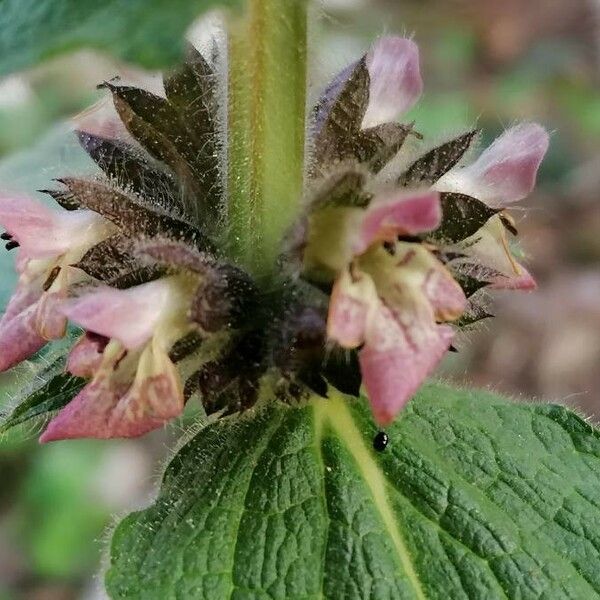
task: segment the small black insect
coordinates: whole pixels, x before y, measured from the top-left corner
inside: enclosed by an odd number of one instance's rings
[[[381,452],[385,450],[387,446],[389,441],[389,436],[383,431],[379,431],[375,436],[373,440],[373,447],[376,451]]]

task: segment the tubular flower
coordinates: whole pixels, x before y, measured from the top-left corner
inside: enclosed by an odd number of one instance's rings
[[[154,429],[180,414],[187,400],[198,399],[207,414],[227,414],[251,407],[265,388],[281,399],[298,401],[312,394],[327,396],[330,387],[357,396],[363,383],[377,423],[390,423],[451,346],[456,329],[487,316],[481,304],[481,288],[532,289],[534,280],[512,255],[506,233],[517,234],[507,208],[530,193],[549,140],[540,125],[522,124],[509,129],[472,163],[463,167],[463,158],[478,136],[473,129],[439,146],[415,152],[423,138],[413,124],[396,121],[417,102],[422,90],[418,49],[412,40],[389,36],[378,40],[367,54],[333,78],[311,113],[303,204],[268,277],[242,269],[228,242],[227,191],[223,184],[227,134],[216,104],[226,80],[193,48],[186,63],[164,78],[164,96],[112,82],[104,85],[124,126],[78,131],[79,141],[103,173],[93,179],[61,178],[60,188],[47,192],[69,211],[54,213],[29,200],[0,199],[0,216],[10,248],[19,243],[19,285],[0,323],[0,368],[6,369],[35,352],[49,339],[62,335],[67,319],[85,330],[64,361],[81,391],[50,421],[41,441],[78,437],[132,437]],[[70,284],[85,280],[88,288],[69,289]]]
[[[497,139],[470,166],[450,170],[435,184],[435,190],[463,194],[477,198],[491,208],[501,211],[529,195],[534,188],[538,169],[548,148],[549,142],[548,134],[540,125],[533,123],[523,123],[509,129]],[[495,288],[522,289],[528,290],[536,288],[535,281],[526,269],[514,257],[507,242],[506,228],[513,229],[510,217],[500,213],[489,219],[481,229],[458,244],[457,249],[483,266],[495,272],[490,281]]]
[[[350,350],[360,346],[359,359],[363,380],[377,421],[382,424],[389,423],[440,360],[450,345],[453,334],[452,328],[438,323],[458,319],[466,307],[466,298],[463,291],[440,261],[420,242],[402,240],[437,229],[441,219],[439,196],[431,191],[413,195],[401,194],[397,197],[373,199],[367,209],[329,209],[332,214],[326,218],[349,219],[353,224],[342,227],[349,239],[337,239],[350,252],[346,264],[332,265],[329,257],[344,254],[328,252],[319,258],[320,240],[315,235],[310,243],[313,249],[311,261],[327,263],[339,273],[334,284],[330,302],[327,329],[329,339]],[[313,229],[326,236],[328,228],[320,226]]]
[[[137,436],[160,426],[166,421],[179,415],[184,405],[183,391],[177,371],[168,354],[176,341],[192,331],[192,326],[187,316],[194,289],[185,279],[172,276],[123,290],[104,287],[63,304],[62,311],[71,321],[85,328],[88,333],[72,350],[68,362],[68,369],[75,375],[91,377],[91,381],[82,390],[50,423],[41,438],[43,442],[66,438],[89,437],[105,438]]]
[[[18,258],[16,264],[19,275],[18,285],[0,321],[0,372],[7,369],[32,355],[50,340],[63,337],[66,326],[66,319],[57,309],[57,304],[66,296],[69,285],[80,279],[80,274],[73,267],[86,251],[110,234],[110,224],[93,211],[52,211],[40,203],[29,198],[0,196],[0,222],[7,231],[2,237],[7,240],[7,248],[18,248]]]
[[[487,315],[472,296],[484,286],[531,290],[534,285],[531,275],[512,257],[505,230],[515,231],[511,219],[502,209],[526,196],[534,186],[537,170],[548,147],[548,134],[538,124],[519,124],[502,135],[468,168],[458,165],[478,135],[472,130],[413,159],[403,151],[407,136],[420,137],[411,124],[401,125],[385,120],[396,118],[416,101],[421,90],[417,48],[409,41],[383,37],[363,60],[341,73],[327,89],[316,112],[317,132],[312,187],[309,193],[302,256],[305,277],[316,282],[333,284],[327,326],[328,340],[350,350],[357,348],[362,379],[378,423],[389,423],[449,349],[454,330],[445,322],[471,323]],[[390,159],[399,154],[407,169],[396,174]]]

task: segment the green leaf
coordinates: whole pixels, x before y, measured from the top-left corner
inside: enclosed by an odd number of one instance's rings
[[[517,404],[486,392],[457,390],[437,383],[425,386],[388,432],[390,441],[385,452],[373,451],[372,441],[376,433],[366,401],[333,397],[294,407],[274,402],[238,417],[219,420],[205,427],[182,448],[167,468],[159,495],[151,507],[128,516],[115,530],[106,582],[111,598],[285,599],[522,598],[596,598],[600,591],[600,433],[568,409],[553,405]]]
[[[183,36],[190,23],[204,11],[219,5],[235,5],[237,0],[104,0],[100,2],[92,0],[0,0],[0,76],[33,66],[43,60],[63,52],[86,48],[93,48],[108,52],[120,58],[137,63],[149,68],[160,68],[176,62],[180,58],[183,48]]]
[[[25,363],[19,367],[15,379],[14,389],[2,388],[2,396],[8,398],[8,406],[0,406],[0,434],[4,433],[14,427],[38,418],[46,418],[67,404],[79,391],[83,387],[85,380],[65,372],[66,359],[67,353],[75,338],[75,330],[62,340],[46,347],[37,354],[35,362],[31,361]],[[17,384],[22,380],[26,383],[20,388]]]

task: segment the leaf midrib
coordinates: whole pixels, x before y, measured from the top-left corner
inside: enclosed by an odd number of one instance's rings
[[[374,506],[380,516],[381,520],[391,539],[395,552],[414,591],[416,596],[420,600],[427,600],[421,582],[410,555],[407,545],[399,528],[387,494],[387,482],[385,476],[379,468],[371,452],[367,447],[363,437],[359,431],[343,397],[332,389],[327,400],[319,399],[313,403],[315,418],[315,435],[317,447],[321,447],[321,441],[326,423],[331,426],[354,460],[372,497]],[[322,458],[319,454],[322,463]]]

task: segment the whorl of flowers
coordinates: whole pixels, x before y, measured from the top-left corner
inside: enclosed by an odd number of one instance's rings
[[[79,131],[80,143],[104,173],[94,179],[63,178],[56,189],[47,191],[61,207],[54,211],[29,198],[0,196],[0,217],[7,249],[17,248],[18,286],[0,322],[0,370],[7,370],[64,334],[68,320],[85,330],[68,355],[67,371],[83,380],[81,391],[55,416],[41,436],[42,441],[81,437],[131,437],[153,430],[181,413],[188,399],[198,397],[207,413],[230,413],[252,406],[267,379],[279,398],[301,400],[310,392],[327,397],[329,385],[355,396],[363,384],[378,423],[389,424],[448,350],[457,327],[488,316],[479,301],[481,288],[532,289],[533,278],[513,256],[507,237],[517,234],[506,207],[530,194],[549,139],[543,128],[530,122],[512,127],[474,160],[463,161],[479,134],[472,129],[434,148],[414,151],[422,138],[415,125],[396,122],[417,100],[422,89],[416,44],[406,39],[385,36],[363,58],[340,73],[325,90],[312,114],[302,214],[282,244],[275,277],[254,277],[231,259],[227,244],[226,188],[222,171],[226,137],[218,118],[219,79],[210,63],[192,49],[185,65],[164,78],[164,97],[114,82],[104,84],[129,135],[127,141]]]

